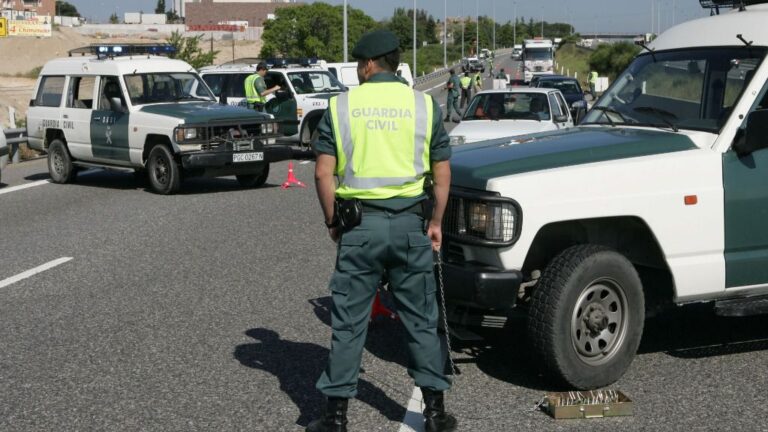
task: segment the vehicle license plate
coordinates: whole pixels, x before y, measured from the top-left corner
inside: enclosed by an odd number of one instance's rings
[[[264,161],[264,152],[249,152],[247,153],[233,153],[233,162],[243,162]]]

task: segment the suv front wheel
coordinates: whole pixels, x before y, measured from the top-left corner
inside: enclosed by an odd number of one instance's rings
[[[53,182],[61,184],[72,182],[76,175],[76,171],[72,163],[71,157],[65,144],[61,139],[53,139],[48,150],[48,165],[49,173]]]
[[[535,354],[547,373],[556,379],[578,389],[593,389],[603,387],[618,380],[630,366],[640,343],[644,322],[644,296],[640,279],[633,265],[622,255],[605,247],[593,245],[576,245],[560,253],[549,263],[532,295],[528,319],[528,334]]]
[[[168,147],[159,143],[153,147],[149,155],[147,166],[149,180],[151,188],[155,193],[166,195],[172,194],[179,190],[181,177],[180,168]]]
[[[259,174],[237,175],[236,174],[236,178],[240,185],[247,188],[255,187],[259,187],[264,185],[269,175],[269,164],[265,164],[263,171]]]

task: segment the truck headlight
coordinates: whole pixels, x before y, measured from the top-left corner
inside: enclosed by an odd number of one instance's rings
[[[263,123],[261,126],[261,133],[265,135],[269,135],[277,133],[278,129],[278,125],[275,123]]]
[[[196,140],[200,139],[204,139],[205,132],[204,132],[203,128],[189,127],[177,127],[175,131],[175,138],[177,143],[182,143]]]
[[[462,135],[452,135],[454,136],[450,136],[450,145],[452,146],[457,145],[461,145],[465,144],[466,140],[466,137]]]
[[[446,237],[453,241],[466,244],[474,244],[493,247],[503,247],[510,246],[515,243],[521,231],[522,217],[522,211],[518,203],[512,199],[500,196],[496,193],[465,190],[452,190],[449,196],[443,223],[443,232]]]
[[[512,206],[506,206],[502,203],[473,202],[469,206],[469,228],[471,232],[475,232],[481,234],[487,241],[508,242],[514,238],[516,219]]]

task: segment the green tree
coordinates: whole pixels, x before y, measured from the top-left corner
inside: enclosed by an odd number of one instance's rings
[[[180,31],[174,31],[169,39],[167,39],[167,43],[171,45],[175,48],[175,53],[169,57],[182,60],[188,63],[196,69],[213,64],[215,58],[219,51],[205,51],[201,48],[202,34],[190,37],[184,37]]]
[[[631,62],[634,57],[640,52],[641,48],[631,43],[625,42],[620,43],[599,45],[595,51],[590,55],[589,62],[590,69],[597,71],[599,74],[608,76],[612,82]]]
[[[166,9],[165,0],[158,0],[157,3],[157,5],[155,9],[155,13],[158,14],[164,14],[166,13]]]
[[[112,24],[119,24],[119,19],[118,15],[114,12],[109,16],[109,23]]]
[[[263,44],[260,55],[263,58],[280,56],[289,57],[318,57],[330,62],[343,61],[343,6],[333,6],[319,2],[289,8],[278,8],[275,13],[275,20],[266,21],[262,38]],[[365,33],[380,27],[378,23],[359,9],[349,7],[348,12],[348,27],[349,47],[350,51],[358,39]]]
[[[413,9],[396,8],[393,16],[389,19],[382,22],[383,27],[391,31],[399,37],[401,50],[412,49],[413,45]],[[416,17],[416,26],[417,42],[420,46],[425,42],[429,44],[439,43],[438,36],[438,28],[436,20],[424,10],[417,10]]]
[[[81,16],[78,11],[76,7],[72,4],[65,1],[57,0],[55,3],[56,15],[60,16],[77,17]]]

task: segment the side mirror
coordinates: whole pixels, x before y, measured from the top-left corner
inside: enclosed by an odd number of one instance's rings
[[[740,156],[746,156],[758,150],[768,148],[768,109],[751,112],[748,116],[743,139],[735,142],[732,149]]]
[[[564,123],[568,121],[568,116],[566,115],[558,115],[554,116],[554,121],[557,123]]]

